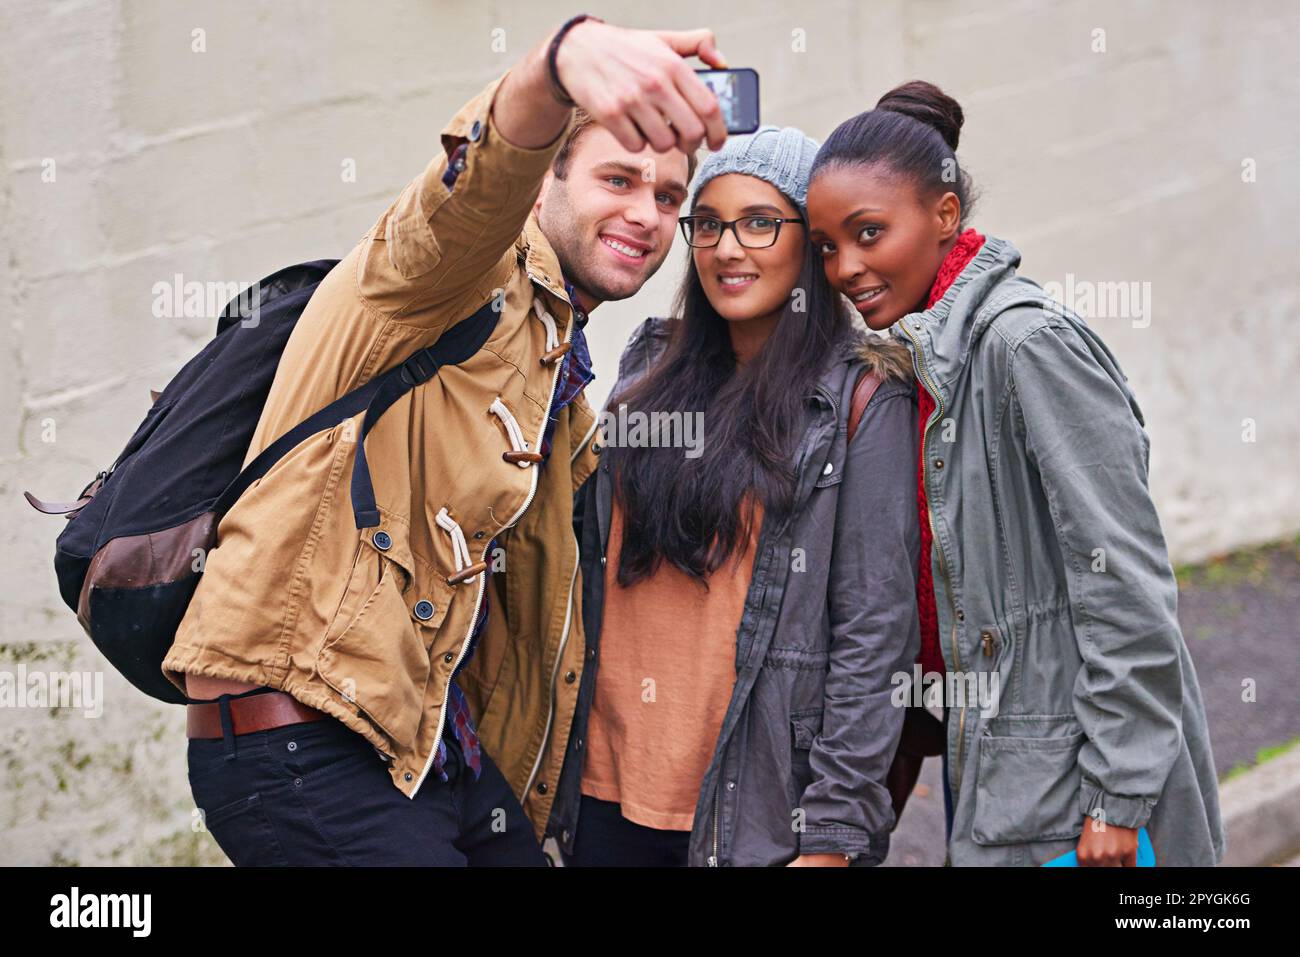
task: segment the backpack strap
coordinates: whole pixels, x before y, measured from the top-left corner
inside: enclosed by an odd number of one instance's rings
[[[442,365],[457,365],[474,355],[492,334],[501,315],[491,300],[470,316],[446,331],[433,346],[418,351],[403,362],[332,402],[277,439],[244,468],[217,500],[212,508],[218,521],[250,486],[265,475],[286,454],[311,435],[334,426],[364,410],[366,414],[356,445],[351,490],[354,519],[359,529],[380,524],[364,444],[366,436],[382,414],[405,393],[430,380]]]
[[[494,330],[501,314],[494,298],[480,308],[475,314],[443,333],[434,346],[419,351],[400,365],[382,375],[380,385],[367,409],[357,441],[351,485],[351,496],[356,527],[360,529],[376,526],[380,521],[364,445],[366,437],[379,418],[401,396],[434,377],[442,365],[458,365],[476,354]]]
[[[851,402],[848,423],[848,442],[852,441],[864,412],[875,392],[882,383],[882,379],[878,373],[869,370],[861,373],[855,385]]]
[[[27,501],[36,509],[44,514],[61,515],[70,520],[75,517],[77,512],[92,500],[94,496],[102,486],[106,478],[110,474],[110,470],[105,470],[98,473],[82,491],[79,496],[78,500],[70,502],[45,502],[27,491],[23,493]]]

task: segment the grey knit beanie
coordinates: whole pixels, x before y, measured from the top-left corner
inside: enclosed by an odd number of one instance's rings
[[[753,176],[768,182],[785,195],[806,215],[806,199],[811,169],[819,144],[797,128],[762,125],[752,134],[730,135],[720,150],[709,155],[700,166],[692,188],[691,203],[693,208],[700,192],[708,182],[719,175],[737,173]]]

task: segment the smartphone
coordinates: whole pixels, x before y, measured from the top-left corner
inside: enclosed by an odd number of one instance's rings
[[[759,81],[757,72],[750,68],[734,69],[698,69],[697,73],[716,95],[723,113],[728,134],[742,134],[754,132],[760,124],[759,101]]]

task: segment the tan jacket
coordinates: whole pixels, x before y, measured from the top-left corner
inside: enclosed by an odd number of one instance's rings
[[[392,781],[409,798],[425,783],[446,714],[447,682],[466,649],[485,588],[493,588],[487,625],[459,683],[467,694],[485,751],[501,767],[541,835],[550,809],[576,697],[583,647],[571,495],[594,468],[595,416],[583,395],[561,411],[545,465],[502,460],[504,452],[538,449],[554,394],[559,362],[540,360],[548,351],[547,312],[562,343],[570,340],[573,320],[557,261],[530,212],[545,173],[566,132],[544,148],[520,149],[502,139],[489,114],[501,76],[461,109],[440,134],[444,151],[401,193],[349,254],[331,271],[307,305],[288,343],[244,464],[306,416],[436,340],[446,329],[499,296],[501,319],[483,348],[460,367],[449,367],[393,404],[365,440],[381,524],[357,530],[349,494],[354,448],[363,413],[303,442],[242,496],[219,524],[219,540],[162,668],[183,689],[183,672],[267,684],[340,719],[391,758]],[[466,163],[450,190],[442,183],[452,152],[468,140]],[[447,580],[482,561],[491,566],[456,585]],[[485,554],[495,536],[504,555]]]

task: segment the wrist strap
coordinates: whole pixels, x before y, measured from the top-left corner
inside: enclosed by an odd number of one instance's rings
[[[560,80],[556,61],[560,44],[568,31],[581,22],[588,20],[604,23],[600,18],[585,14],[579,14],[569,19],[563,24],[552,38],[548,47],[547,58],[548,75],[553,95],[563,105],[571,108],[577,105],[570,96]]]

